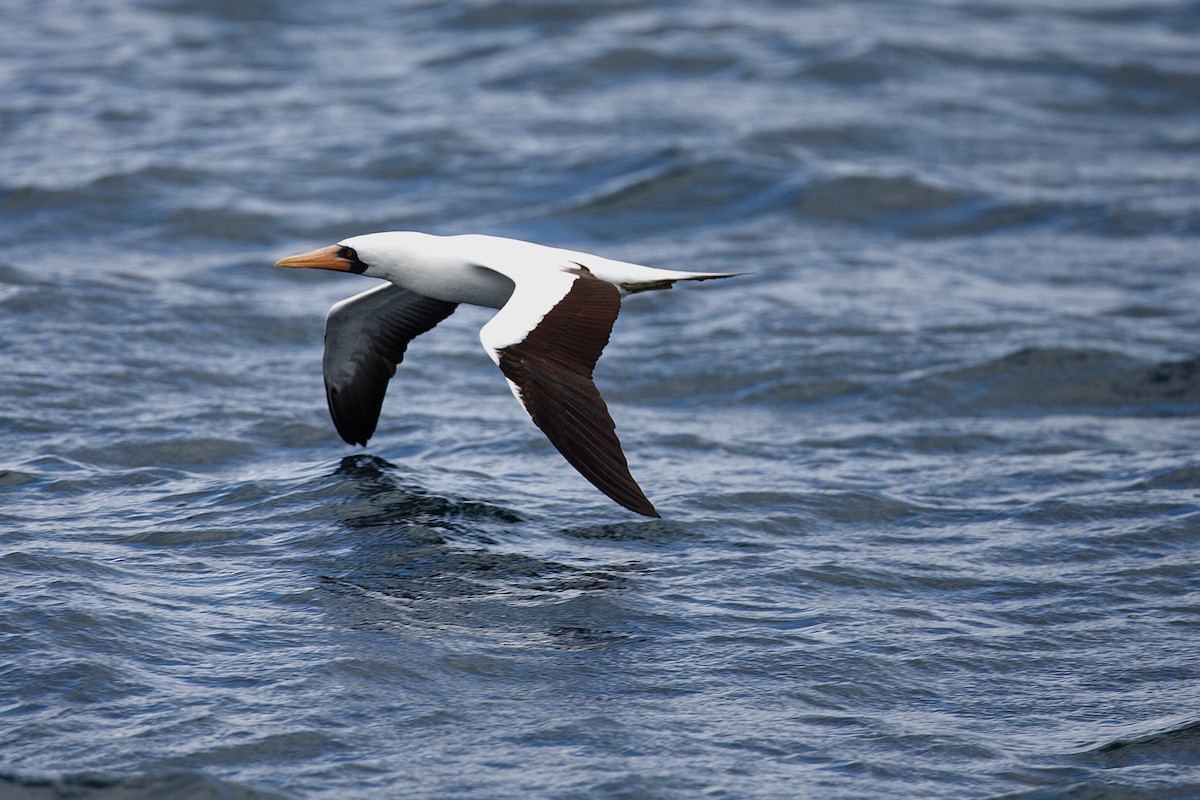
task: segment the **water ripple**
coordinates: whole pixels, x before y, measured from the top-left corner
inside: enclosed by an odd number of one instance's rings
[[[22,798],[211,797],[1193,797],[1200,782],[1194,719],[1181,712],[1200,684],[1194,657],[1200,373],[1197,4],[860,3],[477,0],[460,4],[49,0],[13,6],[0,29],[0,122],[6,160],[0,183],[0,431],[0,639],[0,795]],[[488,313],[465,307],[409,349],[369,449],[347,448],[329,423],[320,371],[323,317],[332,303],[372,285],[358,276],[271,267],[280,256],[378,228],[508,234],[666,267],[749,273],[736,279],[629,297],[596,373],[635,474],[665,519],[635,521],[576,475],[523,415],[477,340]]]

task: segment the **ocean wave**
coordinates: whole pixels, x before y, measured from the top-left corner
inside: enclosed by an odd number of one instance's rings
[[[652,164],[618,176],[565,203],[546,210],[547,218],[569,220],[575,228],[605,236],[619,230],[625,233],[735,222],[786,208],[795,192],[790,183],[774,173],[727,158],[698,158],[685,155],[668,154]]]
[[[1077,760],[1096,763],[1108,768],[1121,767],[1139,764],[1168,763],[1200,766],[1200,722],[1191,722],[1159,731],[1154,731],[1141,735],[1113,740],[1077,755]]]
[[[65,774],[57,777],[39,777],[14,774],[0,774],[0,793],[10,800],[162,800],[166,798],[177,798],[189,800],[287,800],[292,796],[268,790],[252,788],[244,784],[215,777],[206,773],[193,771],[176,771],[158,775],[122,776],[94,772]]]
[[[940,408],[958,413],[991,413],[1045,411],[1139,414],[1194,414],[1200,412],[1200,357],[1151,364],[1120,353],[1103,350],[1053,348],[1025,348],[984,364],[944,372],[914,380],[900,389],[900,395],[910,401],[933,402]]]
[[[741,225],[755,218],[785,217],[807,225],[834,223],[915,238],[962,237],[1034,228],[1126,237],[1158,232],[1178,234],[1200,232],[1200,205],[1185,199],[1088,199],[1081,193],[1039,192],[993,182],[984,187],[960,185],[915,171],[884,168],[817,172],[802,161],[788,165],[782,158],[701,158],[676,154],[611,178],[565,202],[545,207],[544,218],[568,222],[573,230],[604,239],[617,230],[626,235],[704,226]],[[806,135],[774,133],[769,148],[779,151],[805,147]],[[833,150],[860,146],[851,139],[833,140]],[[765,145],[761,138],[746,145],[761,150]]]
[[[322,0],[64,0],[8,4],[0,60],[0,122],[8,168],[0,180],[0,386],[0,554],[5,797],[263,797],[280,787],[317,798],[589,795],[956,798],[1026,791],[1030,797],[1197,795],[1194,719],[1161,717],[1196,687],[1193,644],[1200,376],[1196,274],[1200,4],[1185,2],[717,2],[495,0],[329,3]],[[416,343],[392,384],[380,430],[368,450],[346,448],[330,425],[320,376],[322,320],[331,304],[373,284],[347,275],[269,267],[277,257],[389,227],[512,235],[658,266],[755,273],[738,279],[630,297],[596,373],[637,477],[667,518],[637,521],[587,485],[526,418],[477,341],[488,310],[463,309]]]

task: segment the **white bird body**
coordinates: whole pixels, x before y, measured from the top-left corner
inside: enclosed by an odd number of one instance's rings
[[[608,340],[623,294],[670,287],[675,281],[730,277],[735,273],[701,273],[659,269],[513,239],[476,234],[440,236],[416,232],[386,232],[351,237],[333,246],[280,260],[276,265],[350,271],[390,282],[337,303],[328,314],[323,365],[329,407],[339,433],[349,443],[365,444],[375,430],[386,387],[410,340],[434,327],[461,303],[500,309],[479,333],[486,352],[501,369],[515,397],[565,458],[598,489],[626,508],[648,516],[659,516],[630,474],[610,415],[592,380],[592,370]]]
[[[537,278],[556,271],[567,271],[584,267],[596,277],[614,285],[624,294],[639,290],[637,286],[679,280],[700,280],[730,275],[660,269],[515,239],[479,234],[442,236],[419,232],[395,231],[351,237],[339,243],[354,249],[369,266],[363,274],[386,279],[397,285],[425,296],[452,302],[500,308],[508,301],[518,278]],[[509,281],[500,280],[497,276],[507,277]]]

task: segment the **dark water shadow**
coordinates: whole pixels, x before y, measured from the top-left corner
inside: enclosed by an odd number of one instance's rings
[[[399,478],[397,466],[378,456],[371,454],[356,454],[342,459],[330,477],[351,482],[363,502],[351,506],[341,522],[354,529],[407,522],[449,524],[455,521],[466,523],[473,520],[506,523],[519,523],[523,518],[514,511],[492,504],[432,494],[413,483]]]
[[[321,570],[320,583],[330,600],[328,608],[352,628],[394,631],[471,630],[473,635],[534,637],[568,649],[590,648],[625,637],[604,623],[604,597],[628,590],[632,576],[642,569],[637,561],[610,563],[560,560],[539,554],[546,543],[545,531],[509,509],[485,503],[433,495],[397,475],[398,467],[377,456],[361,454],[344,458],[330,477],[352,483],[355,497],[338,507],[351,545],[337,554],[336,568]]]
[[[559,535],[567,538],[594,542],[639,543],[650,546],[660,545],[686,538],[691,535],[690,530],[686,527],[667,519],[638,519],[582,525],[575,525],[560,529]]]

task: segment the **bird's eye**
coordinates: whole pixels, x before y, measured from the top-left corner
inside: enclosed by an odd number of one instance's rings
[[[349,271],[354,273],[361,274],[367,269],[367,264],[360,259],[355,249],[341,244],[337,252],[338,257],[344,259],[350,263]]]

